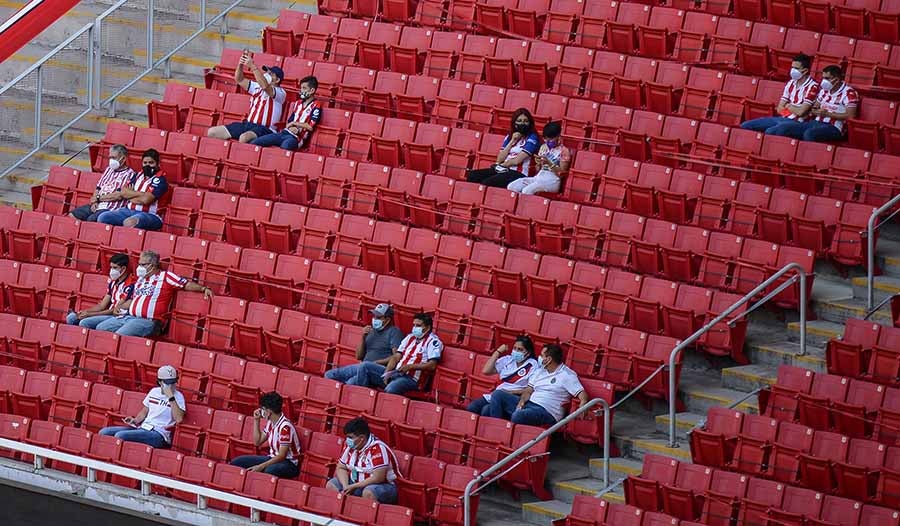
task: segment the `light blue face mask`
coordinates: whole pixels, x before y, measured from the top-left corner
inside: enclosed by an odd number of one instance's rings
[[[345,443],[347,447],[351,449],[355,449],[355,441],[353,438],[347,437],[345,439]]]
[[[416,339],[424,337],[425,331],[424,327],[417,326],[413,326],[415,327],[412,327],[411,333]]]
[[[373,329],[377,330],[381,330],[384,326],[384,320],[375,318],[373,318],[372,323],[372,325]]]
[[[517,350],[513,350],[511,353],[511,357],[513,358],[516,363],[521,363],[525,358],[525,354],[523,351]]]

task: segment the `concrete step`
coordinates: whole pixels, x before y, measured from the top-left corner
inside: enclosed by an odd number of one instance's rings
[[[616,457],[610,459],[610,470],[609,474],[611,483],[620,479],[630,476],[636,476],[640,474],[642,470],[642,463],[641,461],[625,457]],[[591,477],[598,479],[602,479],[603,459],[594,457],[589,460],[589,464]]]
[[[843,323],[838,323],[822,319],[807,322],[807,345],[811,345],[820,348],[824,348],[828,341],[839,336],[843,333]],[[792,342],[798,342],[799,338],[800,326],[799,322],[792,322],[787,325]]]
[[[892,251],[887,254],[883,259],[881,264],[883,273],[886,275],[896,277],[900,277],[900,255],[900,243],[892,242]],[[880,251],[883,241],[879,240],[879,249]]]
[[[676,432],[681,438],[686,438],[689,431],[693,429],[698,425],[705,420],[706,416],[702,414],[687,412],[676,413]],[[655,419],[656,429],[658,433],[667,435],[669,431],[669,427],[670,419],[668,413],[656,415]]]
[[[691,461],[691,457],[687,442],[683,440],[679,440],[680,447],[670,448],[667,434],[654,433],[643,435],[617,436],[614,437],[621,454],[628,457],[638,460],[643,460],[645,454],[653,454],[667,456],[674,458],[680,461]]]
[[[874,277],[873,284],[873,289],[875,302],[878,303],[886,298],[900,293],[900,277],[883,275]],[[867,295],[867,286],[868,280],[864,277],[852,278],[851,282],[853,287],[854,297],[860,299],[866,299]]]
[[[808,342],[806,355],[798,356],[800,349],[799,343],[787,340],[769,343],[753,342],[748,343],[746,347],[748,356],[752,363],[776,366],[783,364],[804,367],[819,372],[826,371],[825,353],[824,348],[812,346]]]
[[[772,365],[752,364],[726,368],[722,370],[722,387],[744,392],[750,392],[764,385],[771,385],[775,383],[777,378],[777,367]]]
[[[549,501],[526,503],[522,504],[522,522],[543,526],[550,526],[554,520],[561,519],[565,517],[571,510],[572,506],[570,502],[565,502],[561,500],[549,500]]]
[[[852,299],[836,300],[820,300],[814,302],[814,307],[820,319],[842,324],[849,318],[862,318],[867,312],[865,300],[853,298]],[[872,315],[869,319],[875,322],[890,326],[892,322],[889,310],[882,309]]]
[[[595,495],[606,488],[601,479],[589,477],[584,477],[580,478],[554,482],[551,487],[554,498],[570,504],[573,500],[575,495]]]
[[[732,389],[721,387],[721,374],[713,369],[703,373],[688,371],[683,371],[679,388],[686,411],[704,415],[710,407],[729,406],[737,402],[746,396],[746,392],[739,391]],[[754,395],[738,404],[737,409],[749,412],[755,412],[757,401]]]

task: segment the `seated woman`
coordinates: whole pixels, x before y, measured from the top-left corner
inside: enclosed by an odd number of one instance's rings
[[[551,121],[544,126],[543,131],[544,144],[542,144],[535,158],[539,171],[534,177],[522,177],[510,183],[506,188],[512,191],[530,195],[540,192],[558,192],[560,188],[560,174],[568,171],[571,160],[570,150],[562,144],[561,125],[559,121]]]
[[[538,364],[534,356],[534,346],[532,340],[527,336],[516,337],[510,355],[504,355],[509,347],[505,344],[501,345],[484,364],[482,375],[498,375],[501,382],[494,391],[502,391],[515,395],[520,394],[528,385],[529,378],[538,368]],[[487,393],[471,402],[467,409],[471,412],[488,416],[489,406],[492,394]]]
[[[467,171],[467,181],[493,187],[505,188],[513,181],[525,177],[529,170],[531,158],[538,150],[540,143],[539,138],[534,129],[534,120],[530,112],[525,108],[519,108],[513,113],[511,123],[510,132],[505,138],[495,164],[488,168],[471,170]]]

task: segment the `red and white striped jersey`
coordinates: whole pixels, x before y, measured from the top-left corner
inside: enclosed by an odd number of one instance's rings
[[[163,316],[168,312],[170,303],[176,291],[185,287],[188,282],[187,278],[183,278],[169,271],[160,271],[152,275],[137,279],[134,288],[132,302],[129,308],[129,314],[136,317],[150,319],[162,320]]]
[[[792,79],[786,83],[781,99],[788,104],[798,105],[805,104],[813,104],[819,91],[819,85],[810,75],[801,83]],[[786,110],[781,115],[787,118],[797,120],[802,123],[805,119],[797,116]]]
[[[248,92],[251,96],[251,105],[246,120],[250,122],[270,128],[274,133],[274,126],[281,118],[284,104],[286,100],[286,93],[284,89],[280,87],[274,87],[275,97],[270,97],[261,87],[256,81],[249,81]]]
[[[160,174],[156,174],[152,177],[147,177],[142,173],[137,173],[131,178],[130,185],[136,192],[148,192],[154,194],[155,200],[149,204],[138,204],[128,201],[126,205],[129,209],[152,214],[156,214],[159,200],[168,190],[168,184],[166,178]]]
[[[133,275],[129,275],[124,279],[117,281],[109,280],[108,285],[108,294],[111,299],[110,308],[114,307],[121,302],[132,298],[136,279]]]
[[[285,123],[296,122],[308,124],[314,128],[317,126],[322,116],[322,107],[318,100],[313,100],[304,107],[303,101],[299,100],[293,103],[290,109],[289,116]],[[301,130],[297,138],[300,149],[305,145],[313,131]]]
[[[817,101],[821,109],[834,113],[844,113],[849,108],[858,106],[859,100],[859,96],[855,89],[851,87],[844,81],[838,90],[833,91],[819,90]],[[844,120],[835,120],[829,117],[816,116],[816,120],[827,123],[830,123],[840,130],[843,130]]]
[[[98,181],[96,188],[96,193],[97,197],[121,190],[122,186],[133,178],[135,173],[132,169],[127,167],[118,171],[114,171],[108,166]],[[126,203],[125,199],[115,201],[101,202],[97,204],[97,210],[112,210],[123,207]]]
[[[387,473],[386,478],[387,482],[394,482],[398,476],[399,471],[396,458],[392,450],[383,442],[370,433],[369,438],[364,447],[358,450],[354,448],[345,447],[339,462],[350,472],[350,482],[355,483],[372,477],[374,471],[381,468],[387,467]]]
[[[297,465],[300,453],[300,443],[298,435],[292,423],[282,414],[278,421],[274,424],[267,420],[264,429],[264,433],[266,434],[269,447],[269,456],[275,457],[282,446],[289,446],[286,460],[287,460]]]
[[[424,337],[420,339],[415,338],[411,333],[403,339],[397,351],[401,353],[401,357],[396,366],[397,370],[404,365],[412,365],[424,363],[430,360],[440,360],[443,348],[443,344],[437,335],[432,331]],[[418,382],[419,389],[425,389],[432,374],[419,370],[412,370],[407,374]]]

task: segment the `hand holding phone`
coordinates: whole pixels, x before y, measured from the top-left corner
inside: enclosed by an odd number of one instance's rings
[[[134,421],[134,418],[130,416],[126,416],[121,420],[127,425],[128,425],[132,427],[136,427],[136,425]]]

